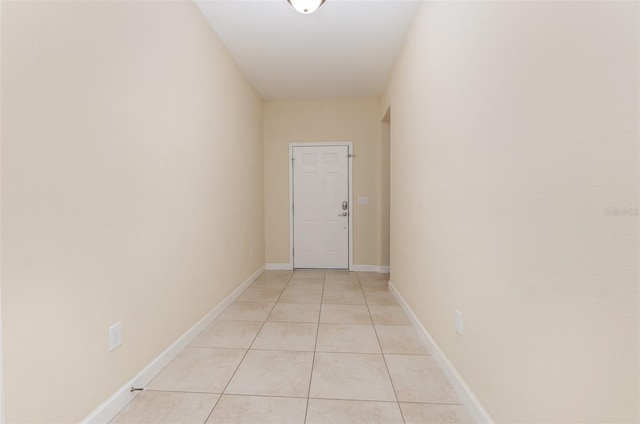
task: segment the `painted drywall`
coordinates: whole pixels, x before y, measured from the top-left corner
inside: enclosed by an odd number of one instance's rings
[[[0,423],[5,423],[4,404],[4,365],[2,339],[3,341],[2,332],[2,270],[1,272],[2,264],[2,255],[1,251],[2,247],[0,242]],[[0,100],[0,188],[2,183],[1,161],[2,143],[2,103]],[[2,2],[0,2],[0,48],[2,45],[2,32],[1,28],[2,24]],[[0,222],[1,224],[2,198],[2,192],[0,189]],[[1,56],[0,59],[0,82],[2,78],[2,73]],[[0,83],[0,99],[2,99],[2,86]],[[0,240],[2,239],[2,229],[0,224]]]
[[[380,105],[378,99],[355,99],[351,100],[305,101],[268,101],[264,103],[264,151],[265,231],[266,263],[290,263],[289,230],[289,172],[288,147],[290,142],[323,142],[352,141],[355,155],[353,159],[353,238],[353,265],[379,265],[380,237],[378,205],[379,191],[377,183],[378,173],[381,120],[379,114]],[[357,205],[357,197],[369,197],[369,205]]]
[[[381,127],[381,140],[379,146],[379,173],[378,178],[379,200],[380,251],[380,256],[379,263],[381,266],[388,267],[390,263],[390,181],[391,177],[390,172],[390,109],[382,120]]]
[[[193,2],[2,2],[2,312],[6,410],[7,422],[78,422],[137,373],[264,263],[262,101],[243,77]],[[121,320],[123,344],[109,353],[107,328]]]
[[[639,2],[425,2],[415,17],[382,102],[380,116],[391,106],[391,262],[393,283],[496,422],[639,422],[638,412],[638,196]],[[463,313],[463,335],[454,332],[454,307]]]

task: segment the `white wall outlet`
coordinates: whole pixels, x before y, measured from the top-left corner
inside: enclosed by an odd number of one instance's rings
[[[454,319],[455,331],[460,335],[462,335],[462,315],[460,311],[456,309],[454,309]]]
[[[121,322],[118,322],[109,327],[109,341],[110,351],[112,351],[116,348],[121,345],[122,341],[121,332]]]

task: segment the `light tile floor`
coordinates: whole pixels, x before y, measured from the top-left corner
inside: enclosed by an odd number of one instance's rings
[[[266,271],[187,347],[128,405],[115,417],[112,423],[280,423],[469,423],[473,421],[434,360],[425,348],[404,312],[387,288],[388,275],[373,273],[314,270],[310,271]]]

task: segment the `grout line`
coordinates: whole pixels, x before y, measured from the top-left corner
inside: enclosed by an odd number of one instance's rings
[[[378,305],[370,304],[365,294],[367,292],[363,287],[357,272],[355,274],[359,289],[344,289],[326,290],[327,270],[322,270],[322,279],[320,304],[314,303],[281,302],[282,296],[294,281],[295,271],[291,273],[283,288],[264,288],[271,290],[280,290],[280,294],[274,303],[261,301],[253,302],[234,302],[246,304],[271,304],[267,317],[263,320],[221,320],[217,322],[244,322],[261,323],[260,327],[247,348],[204,346],[185,346],[203,349],[209,349],[246,350],[230,378],[220,393],[172,390],[160,390],[148,389],[149,391],[162,392],[189,393],[219,396],[205,421],[209,419],[219,404],[223,396],[240,396],[274,398],[305,399],[305,396],[291,396],[256,394],[230,394],[225,392],[251,350],[265,351],[311,352],[307,350],[273,349],[254,348],[255,343],[267,322],[316,324],[316,332],[308,391],[306,398],[305,421],[306,423],[310,399],[359,402],[393,403],[397,405],[405,422],[405,419],[397,395],[377,330],[377,325],[413,327],[409,324],[377,324],[372,321],[368,323],[348,323],[342,322],[324,323],[320,320],[323,305],[360,306],[363,305],[324,303],[324,291],[359,291],[363,296],[369,317],[371,317],[371,307],[388,306],[393,305]],[[381,352],[362,353],[358,352],[321,352],[325,353],[363,355],[381,355],[385,364],[391,385],[394,392],[395,401],[358,399],[336,399],[328,397],[317,397],[311,398],[310,394],[311,390],[314,371],[316,353],[318,352],[319,324],[338,325],[372,325]],[[313,306],[320,305],[318,320],[314,322],[282,321],[267,321],[278,303],[295,304]],[[459,403],[419,402],[403,402],[401,403],[447,405],[462,405]],[[426,354],[406,354],[417,356],[423,356]],[[345,285],[352,280],[344,281]],[[299,290],[308,290],[303,287]],[[250,285],[245,291],[252,287]]]
[[[145,391],[150,392],[173,393],[180,393],[206,395],[252,397],[276,398],[291,399],[307,399],[307,396],[278,395],[272,394],[267,395],[263,394],[258,394],[236,393],[230,394],[210,392],[204,392],[180,390],[145,389]],[[393,403],[391,404],[401,403],[411,404],[438,405],[461,406],[465,405],[461,403],[443,402],[427,402],[405,401],[362,399],[343,398],[321,397],[308,397],[309,399],[320,400],[345,401],[354,402]]]
[[[322,308],[324,293],[324,287],[326,279],[326,269],[323,274],[323,278],[322,291],[320,301],[320,308],[318,317],[318,321],[316,324],[316,336],[314,346],[313,355],[310,374],[309,387],[307,395],[307,399],[305,411],[305,415],[304,422],[307,423],[307,418],[309,403],[311,387],[312,387],[313,373],[314,368],[315,364],[315,360],[318,338],[319,333],[320,317],[322,312]]]
[[[377,400],[361,399],[341,398],[319,397],[314,397],[309,399],[318,400],[340,401],[351,402],[357,402],[376,403],[393,404],[397,404],[397,401],[389,400]]]
[[[374,322],[373,329],[374,327],[374,332],[378,341],[383,361],[384,361],[385,367],[387,371],[390,383],[391,383],[395,399],[396,397],[396,404],[399,410],[404,423],[406,424],[406,420],[402,411],[397,395],[394,383],[393,382],[382,346],[380,341],[375,323]],[[367,308],[371,316],[370,306],[367,300]],[[364,290],[363,293],[364,296]],[[365,298],[366,301],[366,295]],[[373,306],[375,305],[370,305]],[[372,320],[373,322],[373,317]]]
[[[145,392],[152,392],[173,393],[182,393],[199,394],[212,395],[216,395],[220,396],[223,394],[216,392],[209,392],[190,390],[178,390],[158,389],[144,389]]]
[[[184,348],[204,349],[208,349],[229,350],[246,350],[249,348],[245,347],[226,347],[206,346],[191,346],[189,345]]]
[[[325,353],[346,354],[369,355],[380,355],[381,352],[354,352],[330,350],[329,351],[313,349],[314,350],[283,348],[261,348],[251,347],[251,350],[256,351],[270,351],[293,352],[314,352]],[[232,350],[250,350],[247,347],[227,347],[205,346],[187,346],[184,348],[203,349]],[[428,352],[422,353],[405,353],[390,352],[386,353],[382,353],[387,355],[412,356],[431,356]],[[363,326],[369,324],[344,324],[322,323],[291,323],[294,324],[305,324],[318,326],[318,324],[329,325],[354,325]],[[275,322],[276,323],[289,323],[287,322]],[[273,320],[269,322],[274,323]]]
[[[263,322],[248,348],[239,362],[231,377],[227,383],[222,391],[222,393],[216,402],[214,406],[206,418],[205,423],[208,421],[212,414],[222,398],[229,385],[235,376],[238,370],[242,364],[251,348],[255,342],[262,329],[267,321],[268,318],[278,302],[276,301],[271,308],[269,313]],[[282,294],[281,290],[280,297]]]
[[[274,352],[284,352],[303,353],[312,353],[315,351],[311,350],[287,349],[283,348],[282,348],[253,348],[249,350],[255,351]]]

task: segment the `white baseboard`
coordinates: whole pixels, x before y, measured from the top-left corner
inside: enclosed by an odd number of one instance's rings
[[[350,266],[350,271],[363,272],[369,272],[388,273],[389,267],[385,266],[371,265],[354,265],[356,264]]]
[[[351,264],[350,271],[363,272],[378,272],[379,268],[377,265],[354,265],[356,264],[352,265]]]
[[[385,274],[390,272],[390,266],[366,265],[351,265],[349,271],[366,272],[376,272]],[[287,263],[267,263],[265,269],[268,270],[292,270],[293,268],[291,264]]]
[[[292,270],[293,268],[291,264],[287,263],[267,263],[266,266],[266,270]]]
[[[119,389],[92,412],[82,421],[83,424],[96,423],[107,423],[114,418],[117,413],[129,403],[139,392],[130,392],[130,387],[144,387],[201,332],[219,315],[223,312],[226,307],[230,304],[251,284],[255,281],[265,268],[263,265],[249,277],[237,288],[198,322],[188,330],[149,364],[137,375]]]
[[[391,281],[389,281],[389,288],[400,304],[408,316],[414,327],[432,355],[452,385],[458,396],[477,423],[494,423],[494,421],[486,410],[481,404],[464,380],[426,329],[400,294]]]
[[[364,265],[351,265],[349,271],[367,272],[390,273],[390,266]],[[265,270],[293,270],[292,264],[287,263],[267,263]]]

